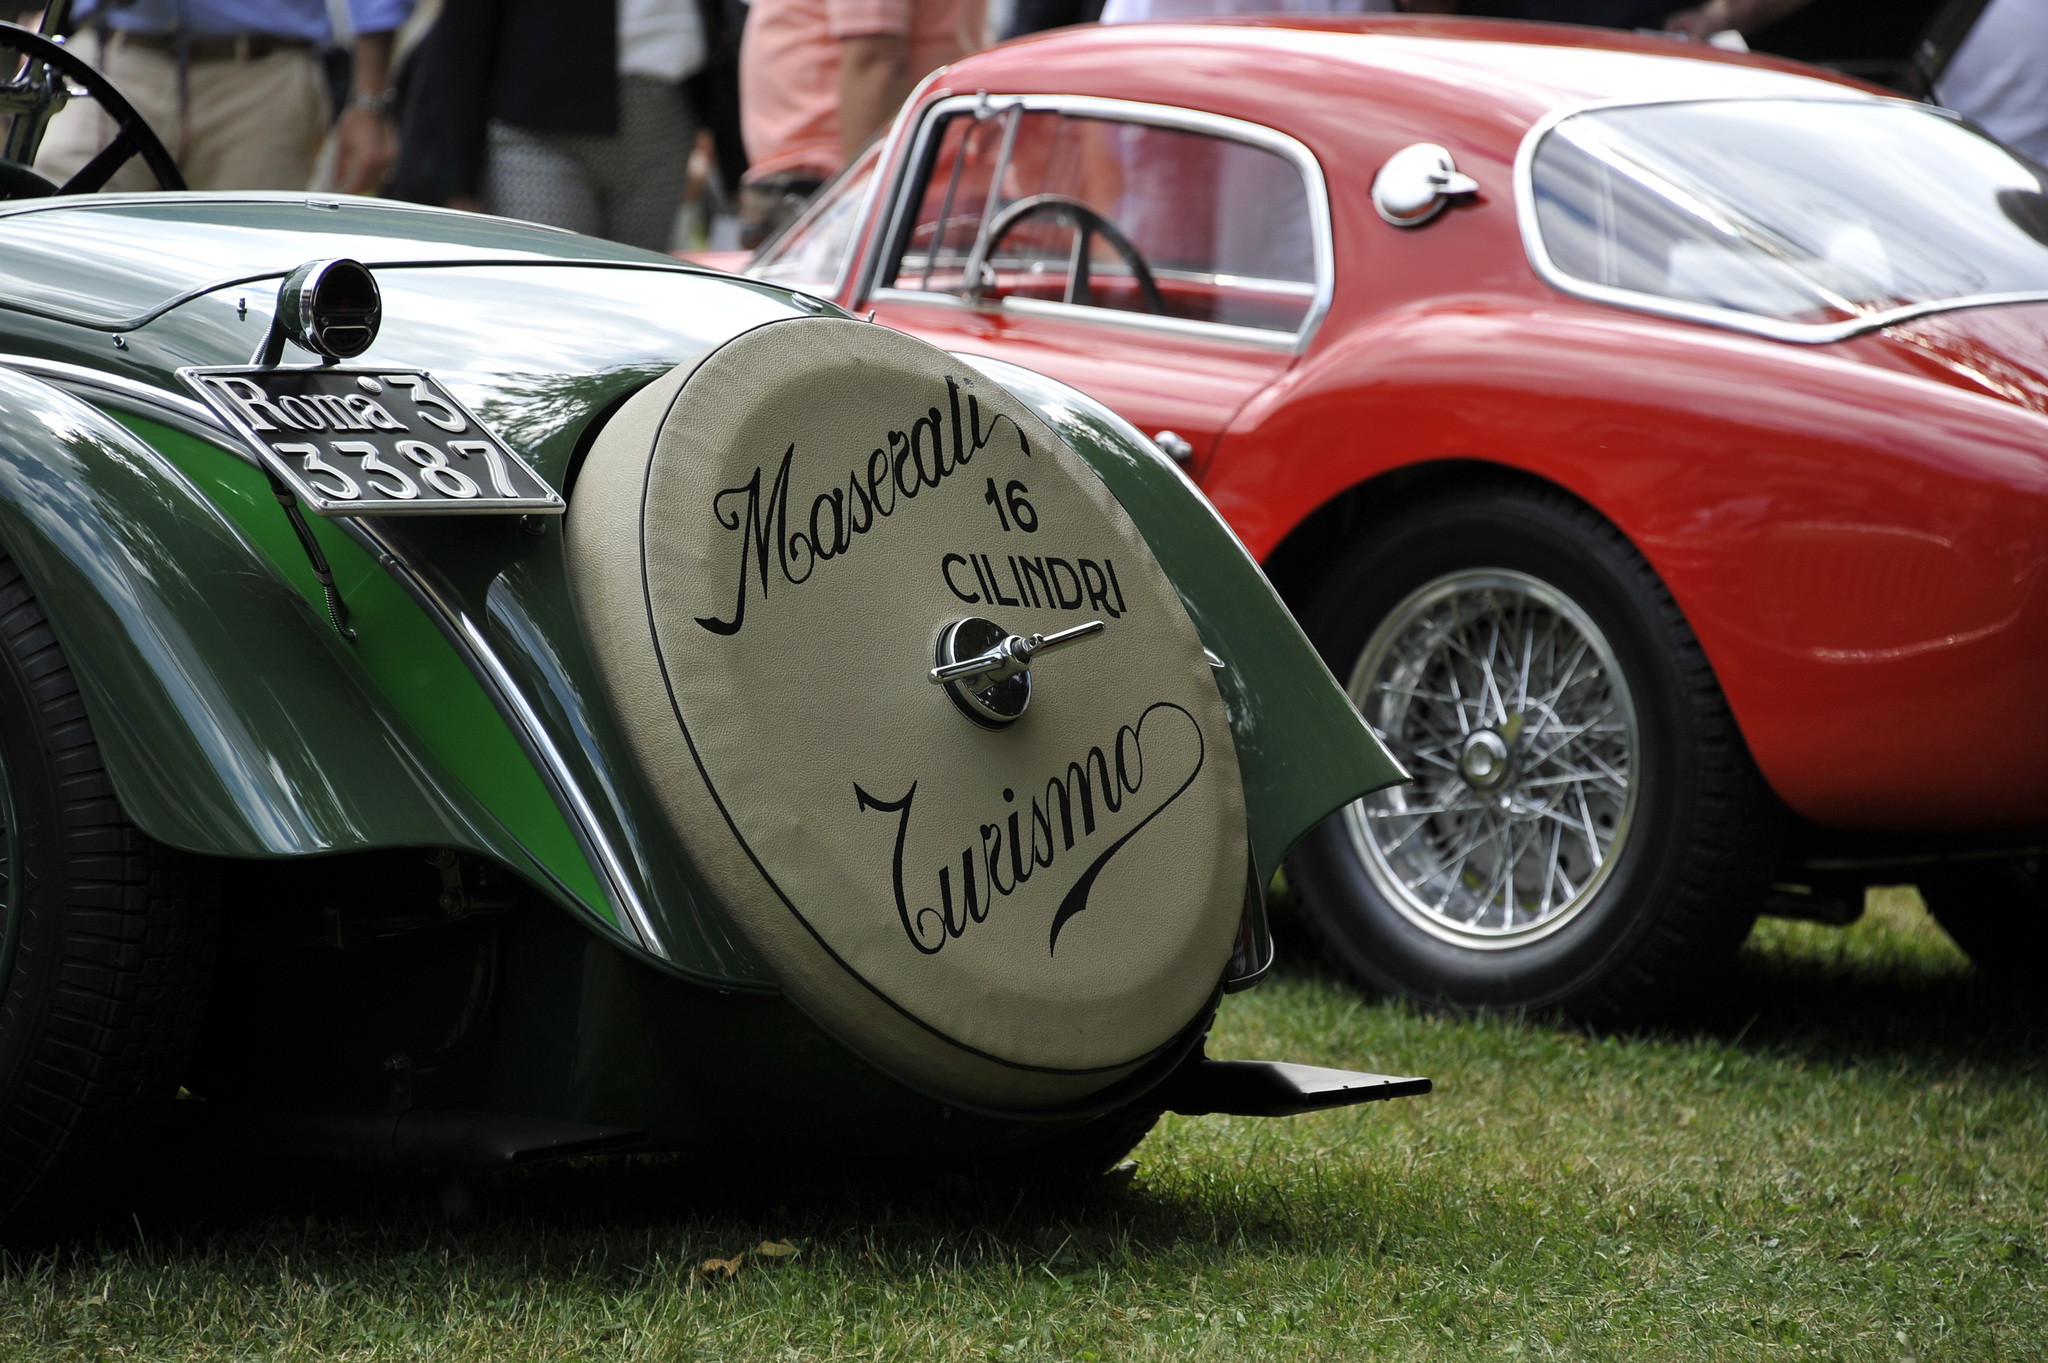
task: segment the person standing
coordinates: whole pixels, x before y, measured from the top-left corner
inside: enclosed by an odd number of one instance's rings
[[[1970,119],[2000,141],[2048,165],[2048,0],[1949,0],[1929,26],[1920,54],[1933,57],[1933,101]],[[1709,0],[1669,16],[1665,24],[1671,30],[1702,38],[1724,28],[1750,34],[1802,8],[1809,0]],[[1951,48],[1942,30],[1962,36]]]
[[[1934,85],[1937,102],[1967,117],[2001,141],[2048,166],[2048,0],[1990,0]]]
[[[326,0],[135,0],[117,4],[88,2],[77,12],[83,28],[72,43],[123,92],[173,155],[190,189],[305,190],[332,117],[328,83],[318,53],[333,40]],[[345,192],[371,192],[381,183],[393,157],[388,81],[392,34],[411,9],[411,0],[348,0],[355,29],[353,90],[337,126],[336,185]],[[114,136],[114,122],[91,100],[76,100],[54,117],[45,136],[35,168],[60,183],[85,165]],[[105,188],[111,192],[154,189],[155,179],[138,157],[115,174]]]
[[[1332,14],[1392,13],[1398,9],[1393,0],[1107,0],[1100,11],[1100,21],[1106,24],[1274,13],[1295,14]]]
[[[932,71],[978,49],[984,42],[985,0],[754,0],[741,46],[740,83],[743,134],[751,167],[741,192],[742,244],[753,247],[798,210],[813,191],[881,133],[919,80]]]
[[[684,193],[698,122],[686,83],[706,67],[707,55],[722,37],[723,5],[690,0],[449,0],[422,54],[421,93],[407,154],[431,163],[443,203],[564,228],[654,250],[664,250]]]
[[[1006,40],[1059,27],[1098,22],[1102,17],[1105,0],[1013,0],[1000,34],[1001,39]]]

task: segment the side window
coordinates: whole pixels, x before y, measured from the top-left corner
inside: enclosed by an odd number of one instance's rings
[[[819,193],[818,197],[784,233],[764,245],[744,271],[750,276],[827,295],[837,288],[861,226],[861,206],[878,164],[881,147],[879,142]]]
[[[1316,280],[1309,198],[1300,173],[1290,160],[1267,148],[1213,134],[1108,118],[1012,108],[978,119],[968,110],[944,118],[901,254],[888,277],[894,289],[978,295],[983,301],[1032,300],[1288,332],[1298,329],[1313,302]]]
[[[978,119],[970,112],[947,117],[938,131],[936,152],[919,198],[917,210],[891,283],[899,289],[959,293],[965,286],[965,269],[988,205],[989,191],[997,166],[1005,159],[1005,149],[1016,113]]]

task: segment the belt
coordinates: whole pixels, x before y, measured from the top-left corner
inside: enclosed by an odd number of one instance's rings
[[[178,35],[143,32],[125,29],[114,29],[114,42],[174,55],[183,50],[193,62],[257,60],[282,51],[310,52],[314,45],[310,40],[257,33],[246,33],[196,36],[181,40]]]

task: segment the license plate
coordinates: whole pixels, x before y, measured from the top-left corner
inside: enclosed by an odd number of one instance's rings
[[[256,449],[267,468],[280,477],[309,509],[322,516],[449,514],[561,514],[566,503],[540,476],[425,371],[395,367],[242,367],[181,368],[177,375]]]

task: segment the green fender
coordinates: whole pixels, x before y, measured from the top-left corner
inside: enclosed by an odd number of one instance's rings
[[[153,446],[95,408],[34,378],[0,367],[0,541],[33,586],[73,670],[117,795],[130,818],[154,839],[190,851],[223,856],[280,857],[377,846],[451,847],[489,855],[610,923],[602,897],[575,894],[446,769],[307,600],[219,507]]]

